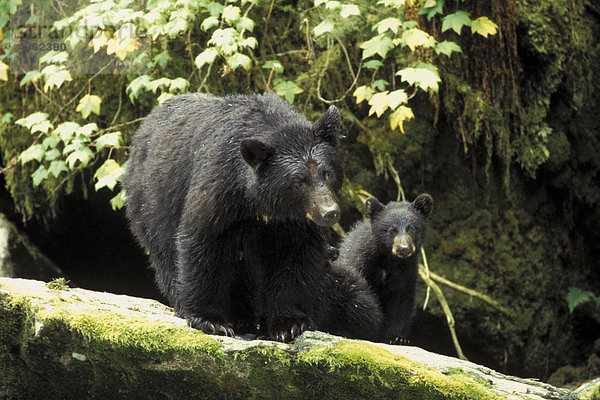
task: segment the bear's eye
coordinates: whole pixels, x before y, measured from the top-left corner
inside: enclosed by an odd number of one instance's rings
[[[394,234],[394,235],[398,233],[398,231],[396,227],[392,227],[388,228],[389,235],[390,234]]]
[[[323,170],[322,174],[323,178],[325,181],[329,181],[331,179],[332,175],[332,173],[328,170]]]
[[[415,229],[414,226],[410,225],[408,227],[407,225],[406,232],[409,234],[413,235],[415,233]]]
[[[295,180],[295,186],[299,188],[308,185],[309,181],[309,179],[308,175],[302,174],[304,175],[299,175],[295,177],[294,182]]]

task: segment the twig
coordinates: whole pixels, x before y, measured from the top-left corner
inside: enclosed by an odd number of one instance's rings
[[[456,350],[457,354],[459,358],[464,360],[468,360],[464,354],[458,340],[455,329],[455,321],[452,315],[451,311],[443,293],[440,287],[428,277],[425,268],[422,264],[419,264],[419,274],[428,286],[432,288],[446,316],[447,324],[450,331],[454,346]]]
[[[421,254],[426,273],[427,277],[427,278],[431,278],[431,273],[429,268],[425,251],[423,247],[421,247]],[[428,284],[426,291],[426,296],[423,305],[423,310],[425,310],[427,306],[430,296],[431,288]]]
[[[448,280],[432,272],[430,272],[431,279],[457,290],[467,294],[471,296],[476,297],[480,299],[488,304],[497,310],[507,315],[512,315],[511,311],[500,305],[494,300],[488,296],[474,290]]]

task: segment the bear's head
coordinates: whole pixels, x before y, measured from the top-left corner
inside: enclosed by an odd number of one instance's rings
[[[390,202],[385,206],[375,198],[370,197],[365,201],[366,212],[371,224],[371,228],[377,245],[399,258],[408,258],[415,254],[422,244],[425,238],[428,217],[432,209],[434,199],[428,194],[421,194],[412,202]]]
[[[331,106],[324,115],[313,124],[282,123],[276,134],[268,138],[247,138],[240,141],[240,151],[243,159],[253,171],[252,191],[257,211],[268,219],[280,220],[306,218],[321,226],[331,226],[339,220],[340,212],[337,196],[342,184],[343,173],[338,154],[338,140],[340,136],[340,115],[336,106]]]

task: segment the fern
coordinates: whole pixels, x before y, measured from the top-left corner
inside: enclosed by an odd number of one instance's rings
[[[596,297],[593,292],[589,291],[583,291],[582,289],[575,287],[570,287],[566,297],[569,308],[571,314],[575,308],[580,305],[588,301],[595,301],[596,305],[600,307],[600,297]]]

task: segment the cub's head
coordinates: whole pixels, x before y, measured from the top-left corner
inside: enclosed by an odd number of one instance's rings
[[[307,218],[320,226],[331,226],[339,220],[340,212],[337,195],[343,181],[343,174],[338,155],[338,140],[340,136],[340,115],[337,107],[331,106],[324,115],[313,124],[300,125],[296,123],[286,125],[284,120],[281,128],[269,139],[250,138],[240,141],[240,151],[243,159],[251,169],[253,177],[252,192],[258,212],[269,219],[281,220]]]
[[[414,255],[422,245],[425,238],[427,223],[427,219],[432,209],[433,203],[432,197],[428,194],[421,194],[412,202],[391,202],[384,206],[383,204],[373,197],[369,197],[365,202],[366,212],[371,224],[372,231],[375,239],[379,245],[388,250],[395,256],[399,258],[406,258]]]

